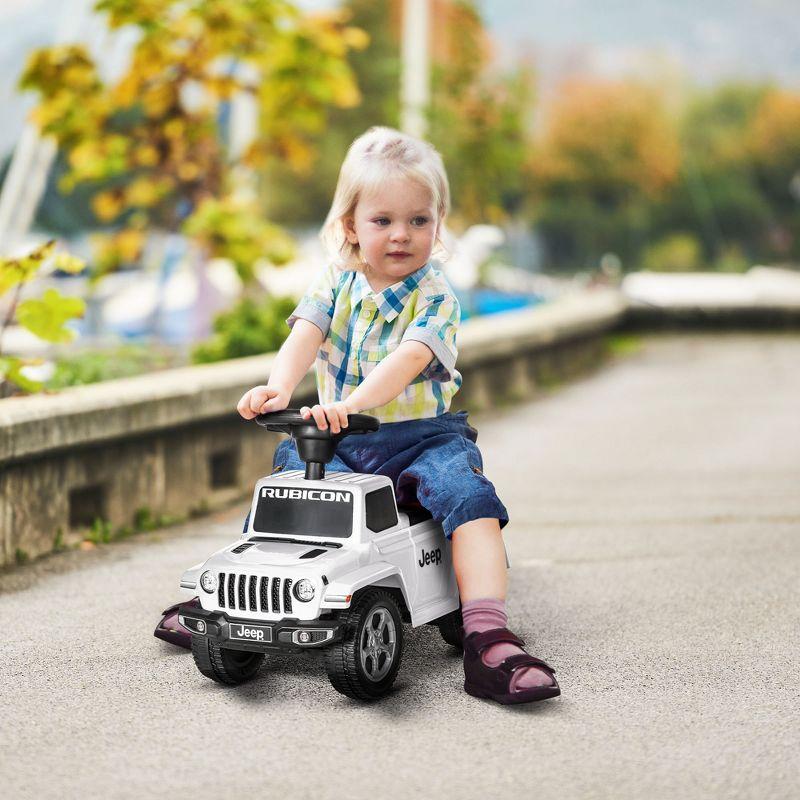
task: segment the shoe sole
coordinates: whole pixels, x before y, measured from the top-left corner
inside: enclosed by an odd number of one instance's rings
[[[465,682],[464,687],[465,692],[476,698],[493,700],[504,705],[509,705],[535,702],[560,696],[561,692],[559,686],[547,687],[539,687],[526,691],[515,692],[512,694],[488,694],[476,688]]]

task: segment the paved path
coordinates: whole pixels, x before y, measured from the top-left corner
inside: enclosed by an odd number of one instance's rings
[[[82,566],[35,579],[29,587],[0,595],[3,643],[0,665],[0,780],[8,798],[268,798],[604,798],[786,798],[798,796],[800,484],[800,336],[718,336],[650,338],[641,352],[533,403],[477,420],[488,469],[512,512],[507,541],[512,564],[509,604],[512,625],[556,668],[564,693],[559,700],[508,709],[463,694],[461,663],[428,627],[412,631],[394,696],[377,705],[362,707],[333,692],[316,657],[275,657],[257,681],[234,689],[221,688],[199,675],[189,657],[150,636],[158,610],[173,600],[180,572],[237,534],[242,508],[149,539],[117,545],[82,559]]]

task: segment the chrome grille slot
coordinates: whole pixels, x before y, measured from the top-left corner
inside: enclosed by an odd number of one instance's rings
[[[221,608],[225,608],[225,580],[226,576],[224,572],[219,574],[218,591],[218,604]]]
[[[246,610],[247,608],[245,602],[245,587],[246,575],[239,575],[238,582],[238,610]]]
[[[290,613],[292,610],[292,602],[291,593],[292,579],[288,578],[284,582],[283,592],[284,608],[284,613]]]
[[[268,588],[269,578],[265,577],[260,577],[260,610],[265,613],[269,613]]]
[[[256,576],[250,576],[249,581],[249,606],[251,611],[257,611],[256,594],[256,586],[257,580]]]
[[[276,577],[272,579],[271,602],[272,608],[271,606],[272,613],[281,613],[280,604],[279,606],[280,593],[279,589],[280,579]]]
[[[232,609],[236,609],[235,598],[235,586],[236,576],[232,573],[228,575],[227,595],[228,601],[228,608]]]

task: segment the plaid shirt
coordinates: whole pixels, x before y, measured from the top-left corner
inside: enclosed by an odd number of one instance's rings
[[[345,400],[374,368],[403,342],[413,340],[426,344],[436,357],[395,399],[380,407],[363,411],[379,418],[383,423],[439,416],[447,411],[453,396],[461,386],[462,379],[455,367],[457,354],[456,332],[460,319],[460,307],[442,274],[428,263],[401,281],[375,294],[362,272],[341,270],[328,266],[311,286],[287,321],[290,327],[300,318],[310,321],[321,329],[325,337],[316,359],[316,374],[320,403],[328,403]]]

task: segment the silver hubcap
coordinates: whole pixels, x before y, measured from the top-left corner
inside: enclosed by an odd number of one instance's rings
[[[390,670],[394,660],[396,647],[397,633],[394,621],[388,610],[384,607],[378,606],[373,609],[362,630],[359,649],[361,667],[366,675],[371,681],[376,682],[384,678]]]

